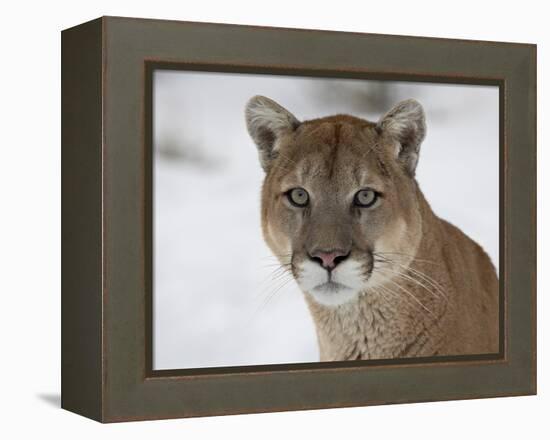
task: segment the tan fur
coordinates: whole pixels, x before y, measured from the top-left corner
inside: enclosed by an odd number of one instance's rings
[[[361,268],[353,283],[361,283],[357,295],[350,300],[333,306],[320,303],[310,291],[303,291],[316,326],[321,360],[341,360],[395,358],[419,356],[473,354],[498,352],[498,279],[492,263],[482,248],[457,228],[434,214],[413,177],[425,129],[423,111],[417,102],[408,101],[390,112],[377,124],[347,115],[333,116],[300,123],[280,106],[275,107],[279,122],[284,115],[291,125],[278,124],[276,132],[265,132],[261,119],[251,120],[256,100],[261,100],[263,113],[272,101],[256,96],[247,107],[248,128],[258,147],[266,175],[262,191],[262,227],[266,242],[283,265],[290,268],[299,285],[306,283],[302,278],[313,248],[349,250],[348,261],[341,264],[350,273],[356,266]],[[378,189],[383,196],[376,207],[367,209],[353,207],[351,201],[356,190],[366,187]],[[285,192],[294,187],[306,188],[312,199],[307,209],[297,209],[287,204]]]

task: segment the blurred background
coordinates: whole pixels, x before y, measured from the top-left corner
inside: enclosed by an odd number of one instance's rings
[[[154,280],[153,369],[166,369],[306,362],[319,361],[314,327],[302,295],[292,279],[277,277],[275,261],[262,238],[260,226],[260,189],[263,177],[254,144],[247,134],[244,118],[244,104],[253,95],[260,94],[272,98],[303,120],[339,113],[348,113],[375,121],[401,99],[415,98],[421,102],[427,114],[427,136],[421,149],[416,178],[436,214],[456,225],[485,248],[498,270],[499,206],[499,95],[497,87],[295,77],[288,76],[237,74],[158,70],[154,74]]]

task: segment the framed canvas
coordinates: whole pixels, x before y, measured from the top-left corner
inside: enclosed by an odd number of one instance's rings
[[[102,18],[62,31],[62,408],[102,422],[108,422],[536,394],[536,45],[108,17]]]

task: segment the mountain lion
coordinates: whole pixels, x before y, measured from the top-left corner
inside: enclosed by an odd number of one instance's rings
[[[301,122],[287,110],[266,97],[255,96],[247,103],[245,115],[248,130],[258,149],[260,162],[266,174],[262,190],[261,217],[264,238],[283,268],[291,273],[304,294],[315,324],[321,361],[393,358],[484,353],[496,353],[499,349],[498,279],[494,266],[482,248],[459,229],[434,214],[419,187],[414,175],[421,145],[426,133],[424,110],[418,102],[411,99],[399,103],[376,123],[348,115],[337,115]]]

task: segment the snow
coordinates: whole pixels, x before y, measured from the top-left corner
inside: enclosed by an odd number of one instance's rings
[[[259,203],[262,174],[255,147],[247,134],[244,119],[244,105],[252,95],[261,94],[274,99],[302,120],[337,113],[349,113],[375,120],[389,108],[380,109],[380,102],[394,104],[403,99],[414,98],[421,102],[427,114],[427,137],[421,148],[417,177],[421,187],[435,212],[460,228],[484,247],[498,268],[499,241],[498,128],[498,91],[497,87],[352,80],[263,75],[225,74],[158,70],[154,76],[154,125],[155,137],[154,194],[154,369],[167,369],[283,363],[314,362],[319,359],[314,327],[301,292],[289,276],[276,271],[276,262],[261,237]],[[372,90],[366,96],[363,103],[363,90]]]

